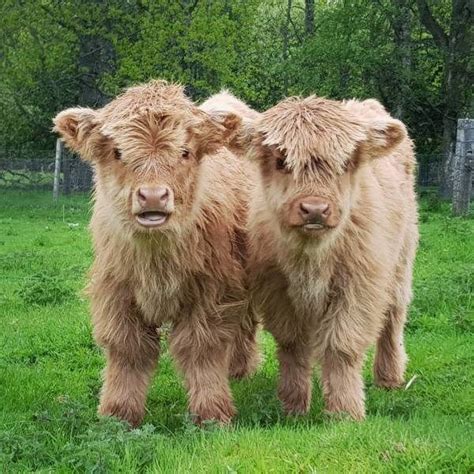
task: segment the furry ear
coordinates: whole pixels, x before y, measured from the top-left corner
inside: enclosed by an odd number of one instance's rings
[[[225,112],[218,115],[213,115],[213,118],[221,124],[226,130],[226,141],[227,145],[232,151],[234,153],[240,156],[245,155],[248,151],[252,143],[252,140],[255,134],[254,125],[255,121],[244,117],[242,117],[230,112]]]
[[[224,135],[227,143],[232,143],[237,137],[239,133],[242,126],[242,119],[234,113],[229,113],[224,116],[220,122],[222,126],[223,126],[225,130]]]
[[[391,117],[382,104],[375,99],[367,99],[363,101],[351,100],[343,103],[347,110],[359,121],[364,125],[366,132],[366,138],[360,142],[362,151],[371,158],[375,158],[387,155],[404,140],[408,137],[407,131],[403,123]]]
[[[89,108],[69,108],[59,113],[53,120],[54,126],[53,130],[61,135],[69,148],[76,152],[80,152],[84,145],[91,131],[97,124],[96,120],[97,114],[95,111]]]
[[[213,115],[212,117],[203,112],[206,116],[196,128],[195,132],[198,138],[199,144],[199,152],[202,154],[208,154],[213,153],[219,148],[223,146],[228,146],[232,147],[233,143],[236,139],[240,129],[242,121],[240,117],[232,113],[221,115]]]
[[[247,155],[252,146],[253,140],[257,133],[255,127],[255,120],[243,118],[237,131],[233,139],[230,144],[233,148],[234,152],[240,155]]]
[[[370,121],[367,132],[367,140],[364,145],[368,153],[374,158],[384,156],[392,152],[401,142],[407,138],[407,132],[404,124],[400,121],[392,118],[387,114],[383,115],[380,115]]]

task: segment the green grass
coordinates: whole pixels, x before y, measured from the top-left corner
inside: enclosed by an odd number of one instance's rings
[[[322,400],[316,373],[312,408],[308,416],[290,420],[283,416],[275,395],[277,369],[272,338],[264,333],[261,338],[265,361],[254,378],[232,384],[239,414],[230,428],[222,429],[212,425],[202,429],[194,428],[186,414],[186,398],[182,383],[166,350],[150,391],[144,425],[133,431],[117,421],[97,418],[96,408],[104,359],[92,340],[87,303],[80,294],[92,256],[87,226],[90,215],[87,196],[73,196],[52,204],[50,194],[4,190],[0,196],[0,472],[240,472],[474,472],[474,390],[473,295],[474,220],[451,218],[447,206],[423,197],[421,219],[421,241],[415,273],[415,294],[406,335],[410,361],[406,378],[418,376],[409,389],[389,392],[373,387],[370,355],[365,368],[368,417],[363,423],[327,419],[322,413]]]

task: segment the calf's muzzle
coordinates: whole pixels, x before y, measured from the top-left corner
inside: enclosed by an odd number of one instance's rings
[[[162,225],[167,221],[172,210],[173,200],[173,194],[171,189],[166,186],[154,186],[148,185],[146,186],[140,186],[135,193],[135,200],[138,205],[138,211],[135,212],[135,218],[140,225],[149,228],[158,227]]]
[[[330,205],[326,202],[313,199],[300,202],[300,207],[299,211],[302,218],[305,223],[312,224],[325,224],[331,213]]]
[[[305,230],[318,230],[333,227],[335,226],[337,220],[335,217],[331,203],[327,200],[319,197],[308,196],[303,198],[295,200],[292,204],[290,210],[290,225],[303,228]]]

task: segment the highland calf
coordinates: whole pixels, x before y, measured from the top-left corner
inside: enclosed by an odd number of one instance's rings
[[[258,163],[260,178],[251,203],[249,222],[250,244],[251,301],[263,316],[264,325],[277,340],[280,367],[279,396],[286,412],[295,414],[308,412],[310,404],[313,366],[316,360],[322,365],[322,385],[327,412],[347,414],[361,420],[365,414],[363,384],[361,373],[365,352],[371,344],[376,343],[374,378],[378,386],[392,388],[403,384],[406,356],[403,340],[403,330],[411,294],[412,267],[417,244],[417,208],[414,189],[414,156],[411,142],[402,123],[391,117],[376,100],[337,102],[312,96],[304,99],[292,98],[285,100],[259,116],[252,125],[249,155]],[[244,137],[242,143],[250,141]]]
[[[242,160],[237,160],[224,146],[230,127],[228,121],[225,127],[214,121],[185,96],[181,87],[161,81],[154,81],[149,84],[131,88],[101,109],[75,108],[64,110],[55,119],[55,128],[70,147],[91,163],[95,171],[94,209],[91,224],[95,255],[88,291],[92,301],[94,337],[105,350],[107,359],[99,411],[102,415],[114,415],[137,426],[143,418],[147,388],[158,358],[160,349],[160,327],[166,322],[171,323],[170,351],[183,372],[189,395],[189,408],[198,421],[212,419],[228,423],[235,412],[227,380],[229,376],[242,377],[255,370],[258,359],[255,338],[256,323],[248,310],[244,264],[246,249],[245,223],[250,182]]]

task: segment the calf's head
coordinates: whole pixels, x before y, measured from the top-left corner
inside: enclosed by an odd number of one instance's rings
[[[341,228],[350,214],[358,184],[359,170],[371,160],[389,154],[406,136],[406,130],[402,123],[390,117],[379,103],[373,100],[362,102],[338,102],[312,96],[304,99],[289,98],[263,113],[255,122],[250,132],[252,136],[249,155],[258,162],[261,176],[264,204],[273,215],[284,233],[305,238],[322,238]]]
[[[108,214],[109,221],[130,228],[135,232],[149,232],[179,230],[193,219],[197,200],[196,191],[199,178],[201,158],[222,146],[231,128],[228,121],[226,127],[214,121],[205,113],[197,108],[185,95],[181,87],[161,81],[154,81],[148,84],[131,88],[101,109],[71,108],[59,113],[54,120],[55,129],[63,138],[68,146],[93,165],[96,175],[96,198],[102,214]]]

